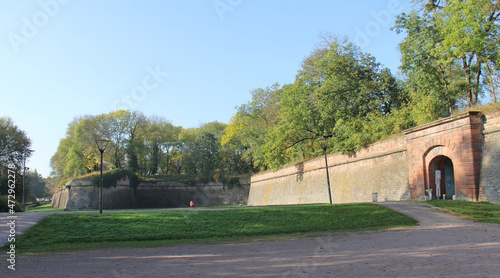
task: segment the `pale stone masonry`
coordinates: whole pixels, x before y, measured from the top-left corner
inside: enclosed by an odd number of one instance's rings
[[[353,156],[334,154],[328,156],[328,161],[333,203],[371,202],[375,192],[379,201],[425,200],[432,190],[433,198],[442,198],[500,203],[500,111],[484,115],[479,112],[466,112],[404,131],[404,135],[397,138],[376,143],[358,152]],[[255,175],[251,179],[251,185],[247,205],[266,205],[320,203],[329,203],[324,157],[319,158],[271,172]],[[436,180],[437,171],[444,174]]]
[[[500,204],[500,112],[496,112],[487,115],[483,130],[484,136],[484,144],[482,162],[480,176],[480,200]]]

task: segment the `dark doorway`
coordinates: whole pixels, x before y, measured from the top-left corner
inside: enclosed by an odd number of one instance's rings
[[[455,187],[454,168],[451,159],[447,158],[445,161],[444,166],[444,184],[446,188],[445,190],[446,194],[446,199],[451,200],[455,194]]]
[[[446,200],[451,200],[455,194],[455,186],[454,169],[453,164],[451,159],[445,156],[436,156],[431,162],[429,166],[429,178],[428,189],[432,189],[432,193],[433,199],[443,199],[444,196]],[[439,184],[439,189],[437,185],[437,184]]]

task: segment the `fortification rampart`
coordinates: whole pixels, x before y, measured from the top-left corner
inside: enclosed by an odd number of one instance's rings
[[[486,115],[483,133],[484,135],[484,144],[482,158],[480,177],[480,201],[485,201],[500,204],[500,111]]]
[[[354,156],[349,156],[337,154],[327,156],[328,161],[332,199],[333,203],[367,202],[372,200],[372,194],[377,192],[377,198],[384,200],[409,200],[408,181],[408,167],[405,143],[403,137],[374,144],[360,151]],[[328,203],[329,199],[326,175],[326,169],[324,156],[313,160],[282,169],[276,172],[269,172],[252,177],[248,203],[250,205],[302,204],[307,203]]]
[[[405,131],[403,136],[374,144],[358,152],[352,157],[334,153],[328,156],[328,169],[330,177],[330,187],[333,203],[371,202],[376,192],[378,201],[424,200],[431,195],[433,199],[440,198],[477,201],[482,200],[500,204],[500,112],[484,114],[477,112],[466,112]],[[329,198],[324,157],[319,158],[271,172],[255,175],[251,179],[251,186],[248,201],[249,205],[267,205],[321,203],[329,203]]]
[[[198,206],[246,205],[250,185],[249,180],[241,179],[239,185],[226,185],[217,182],[205,184],[199,184],[191,185],[174,182],[162,182],[140,183],[137,187],[136,192],[130,187],[128,179],[117,181],[117,185],[103,189],[103,209],[110,209],[145,208],[168,207],[188,207],[191,200]],[[94,186],[89,179],[80,179],[67,182],[65,188],[57,192],[53,196],[53,206],[65,209],[94,209],[99,208],[99,188]]]

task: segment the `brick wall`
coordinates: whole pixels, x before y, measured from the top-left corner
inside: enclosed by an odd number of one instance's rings
[[[446,157],[452,159],[455,175],[455,183],[456,199],[474,200],[478,200],[481,159],[483,142],[482,137],[483,118],[479,112],[466,112],[455,116],[443,119],[405,131],[408,149],[409,167],[409,175],[411,198],[421,200],[425,199],[425,189],[432,189],[435,193],[434,171],[428,170],[433,168],[432,162],[439,157]]]

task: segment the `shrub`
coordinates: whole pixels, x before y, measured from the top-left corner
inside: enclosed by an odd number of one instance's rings
[[[138,178],[136,174],[130,170],[118,169],[114,169],[109,171],[103,172],[103,187],[105,188],[116,187],[117,181],[121,180],[128,177],[130,181],[130,186],[135,190],[138,184]],[[100,185],[100,174],[96,174],[91,177],[91,181],[94,186],[99,187]]]
[[[10,209],[14,208],[15,212],[23,212],[24,210],[19,202],[15,201],[14,207],[12,207],[12,202],[11,202],[9,207],[9,197],[7,196],[0,196],[0,212],[9,212],[10,210]]]

